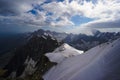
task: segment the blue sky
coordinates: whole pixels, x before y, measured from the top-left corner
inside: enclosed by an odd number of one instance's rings
[[[95,19],[88,18],[83,16],[75,15],[77,16],[73,16],[71,19],[73,23],[74,22],[75,25],[78,26],[84,23],[90,22],[91,21]]]
[[[41,28],[47,30],[47,29],[50,30],[61,32],[66,32],[77,33],[84,32],[82,33],[88,32],[87,34],[93,29],[102,31],[107,32],[112,31],[110,32],[115,32],[120,31],[120,1],[118,0],[8,0],[0,0],[0,32],[23,32],[33,31]]]

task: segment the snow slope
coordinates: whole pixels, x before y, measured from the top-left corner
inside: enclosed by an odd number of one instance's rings
[[[49,59],[51,62],[55,62],[59,63],[69,57],[75,56],[83,53],[84,52],[76,49],[75,49],[67,44],[65,42],[63,45],[59,47],[54,51],[51,53],[47,53],[46,55]]]
[[[111,42],[100,45],[91,49],[83,54],[73,57],[68,58],[62,62],[57,64],[57,65],[53,67],[43,76],[44,80],[120,80],[120,39],[119,39],[115,40],[115,41],[111,43]]]

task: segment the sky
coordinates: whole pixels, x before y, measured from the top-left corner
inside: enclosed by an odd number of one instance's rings
[[[120,0],[0,0],[0,32],[6,33],[9,32],[9,33],[16,32],[16,33],[23,32],[33,31],[38,29],[42,29],[55,31],[60,32],[79,33],[84,33],[89,34],[94,30],[99,30],[105,32],[116,32],[120,31]]]

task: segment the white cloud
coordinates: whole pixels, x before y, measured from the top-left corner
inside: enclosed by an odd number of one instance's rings
[[[60,21],[55,22],[51,22],[51,25],[49,26],[59,27],[64,26],[62,27],[70,26],[74,26],[74,23],[66,18],[67,17],[61,17]]]
[[[81,25],[84,26],[82,25],[87,26],[91,26],[96,27],[96,26],[98,23],[100,28],[100,26],[103,27],[120,27],[116,24],[116,21],[119,21],[120,17],[119,18],[120,14],[120,1],[118,0],[98,0],[96,4],[95,5],[92,1],[86,2],[88,1],[82,1],[84,2],[77,0],[73,0],[70,2],[68,2],[68,0],[63,1],[65,2],[52,2],[48,4],[43,5],[42,7],[48,12],[50,12],[54,14],[51,16],[53,20],[58,18],[61,17],[68,17],[69,23],[71,18],[71,17],[77,15],[78,15],[90,18],[95,19],[95,21],[85,24]],[[112,26],[109,26],[109,22],[115,24]],[[105,25],[100,25],[103,23]],[[118,26],[113,26],[116,25]]]
[[[85,27],[86,30],[88,27],[93,28],[120,28],[120,0],[97,0],[96,3],[93,3],[92,0],[91,1],[81,0],[71,0],[73,1],[66,0],[62,2],[58,2],[54,0],[52,2],[45,4],[40,5],[42,3],[46,1],[44,0],[9,0],[7,3],[7,0],[1,0],[0,3],[0,14],[4,14],[6,13],[10,14],[15,14],[15,16],[6,16],[2,15],[0,19],[8,19],[14,22],[14,21],[23,24],[25,24],[39,26],[50,26],[57,27],[74,26],[74,24],[71,20],[72,17],[76,15],[82,16],[93,19],[95,20],[81,25],[80,24],[80,29]],[[25,13],[28,11],[34,8],[33,4],[34,5],[39,5],[37,9],[34,10],[37,12],[37,15],[35,15],[31,13]],[[39,7],[44,9],[42,11],[38,10],[40,8]],[[49,13],[51,13],[51,15],[46,15]],[[5,6],[5,2],[6,4]],[[7,4],[9,4],[8,6]],[[4,3],[4,6],[3,4]]]
[[[99,19],[101,20],[97,20],[93,21],[80,25],[80,27],[85,27],[88,28],[86,27],[97,28],[120,28],[120,19],[115,20],[113,19],[109,20],[111,19]]]

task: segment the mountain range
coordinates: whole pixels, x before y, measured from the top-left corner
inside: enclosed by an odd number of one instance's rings
[[[93,32],[93,35],[79,34],[65,33],[61,33],[53,31],[39,29],[39,30],[33,32],[18,34],[12,35],[0,36],[1,40],[0,38],[0,55],[3,54],[7,53],[14,49],[27,43],[30,38],[34,36],[48,35],[56,39],[57,39],[57,41],[66,43],[75,48],[81,50],[86,51],[100,44],[110,41],[112,41],[120,37],[120,32],[117,33],[113,32],[103,32],[97,31],[97,30]]]
[[[41,29],[32,33],[25,33],[21,38],[21,44],[16,46],[12,47],[12,50],[7,52],[0,55],[0,80],[7,80],[5,79],[14,80],[80,80],[78,79],[85,80],[114,80],[114,76],[116,76],[117,76],[119,80],[119,71],[117,74],[116,70],[119,66],[118,62],[119,60],[119,42],[120,32],[116,33],[106,33],[98,31],[94,32],[93,35],[77,34],[60,33],[49,31],[45,31]],[[16,44],[16,43],[19,38],[18,37],[14,43]],[[110,67],[110,65],[115,65],[112,67]],[[110,69],[113,71],[109,73]],[[89,77],[87,78],[86,76],[85,78],[85,74]],[[96,74],[96,77],[93,76]],[[108,78],[111,77],[112,79]],[[106,72],[103,71],[107,70],[106,71]]]
[[[86,51],[98,45],[106,42],[115,40],[119,38],[120,36],[120,32],[114,33],[116,32],[101,32],[97,30],[93,31],[93,35],[79,34],[65,33],[61,33],[47,30],[47,31],[40,29],[39,30],[32,33],[29,33],[27,36],[28,39],[33,36],[37,35],[39,36],[44,34],[45,35],[49,35],[54,38],[58,40],[57,41],[61,42],[66,43],[75,48],[81,50]]]

